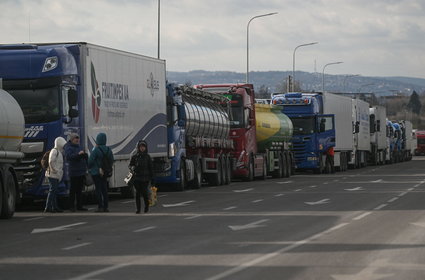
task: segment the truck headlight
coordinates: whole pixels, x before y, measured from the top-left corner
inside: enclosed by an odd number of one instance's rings
[[[55,55],[54,57],[50,57],[46,58],[43,68],[42,72],[45,72],[50,71],[54,69],[58,66],[58,59]]]

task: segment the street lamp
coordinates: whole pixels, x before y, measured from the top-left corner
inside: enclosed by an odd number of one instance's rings
[[[274,15],[278,13],[277,12],[273,12],[273,13],[264,14],[255,16],[250,19],[247,25],[247,60],[247,66],[246,79],[246,83],[249,83],[249,28],[251,21],[252,21],[257,18]]]
[[[340,62],[335,62],[329,63],[324,65],[322,73],[322,92],[324,92],[324,72],[326,67],[330,65],[340,64],[344,62],[338,61]]]
[[[158,0],[158,28],[157,28],[158,33],[157,37],[158,36],[157,40],[158,40],[157,52],[157,56],[159,56],[156,58],[160,59],[160,0]]]
[[[294,91],[295,74],[295,53],[297,49],[301,47],[313,45],[318,44],[318,42],[314,42],[310,43],[298,45],[294,50],[293,53],[293,67],[292,84],[292,91]]]
[[[343,86],[343,92],[345,92],[346,86],[346,82],[347,78],[353,77],[360,76],[360,74],[356,74],[352,75],[346,75],[344,79]]]

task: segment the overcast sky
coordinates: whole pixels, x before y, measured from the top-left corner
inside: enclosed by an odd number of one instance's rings
[[[255,1],[229,0],[161,0],[161,58],[166,59],[168,71],[218,70],[246,72],[246,27],[250,17],[271,12],[279,12],[275,15],[256,19],[250,25],[250,71],[292,70],[292,54],[297,45],[318,41],[317,45],[299,48],[296,53],[296,70],[311,72],[321,72],[326,63],[344,61],[340,64],[326,67],[327,74],[360,74],[366,76],[404,76],[425,78],[425,0],[259,0]],[[82,41],[156,57],[157,53],[157,0],[0,0],[0,43],[47,42]]]

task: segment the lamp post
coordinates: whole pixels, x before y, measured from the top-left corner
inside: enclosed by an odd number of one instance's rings
[[[158,39],[157,37],[158,42],[157,45],[158,43],[157,49],[158,47],[157,51],[157,55],[158,57],[156,58],[160,59],[160,0],[158,0],[158,29],[157,27],[158,31]]]
[[[324,65],[322,73],[322,92],[324,92],[324,72],[326,67],[330,65],[340,64],[344,62],[338,61],[340,62],[335,62],[329,63]]]
[[[346,86],[346,82],[347,78],[358,76],[360,76],[360,74],[356,74],[352,75],[346,75],[344,79],[343,86],[343,90],[345,93]]]
[[[247,66],[246,79],[246,83],[249,83],[249,28],[251,21],[252,21],[257,18],[274,15],[278,13],[277,12],[273,12],[273,13],[264,14],[255,16],[250,19],[247,24],[247,36],[246,34],[247,40]]]
[[[314,42],[310,43],[298,45],[294,50],[293,53],[293,65],[292,86],[291,84],[292,88],[292,91],[294,91],[295,75],[295,53],[297,49],[301,47],[313,45],[318,44],[318,42]]]

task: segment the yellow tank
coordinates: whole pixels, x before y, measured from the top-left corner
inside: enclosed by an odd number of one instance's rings
[[[273,146],[282,146],[286,142],[290,142],[293,134],[293,126],[291,120],[281,111],[281,107],[269,104],[255,104],[256,116],[256,136],[258,148],[260,152],[264,151],[271,148]]]

